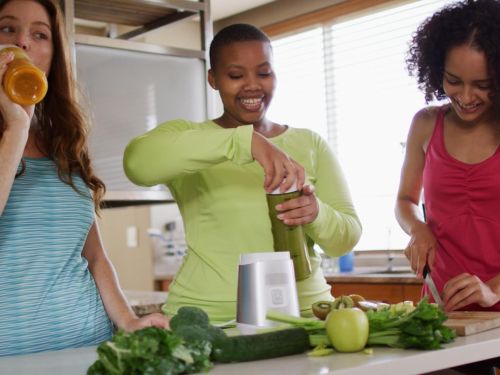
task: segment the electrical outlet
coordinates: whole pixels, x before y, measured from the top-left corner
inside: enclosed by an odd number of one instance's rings
[[[126,230],[126,239],[127,247],[132,248],[137,248],[138,246],[138,228],[135,226],[128,226]]]

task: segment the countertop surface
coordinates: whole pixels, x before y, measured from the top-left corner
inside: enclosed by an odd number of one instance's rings
[[[145,291],[125,290],[124,293],[129,303],[133,306],[138,305],[164,303],[168,294],[167,292],[151,291]]]
[[[304,354],[260,361],[232,364],[217,365],[208,373],[215,375],[256,375],[273,375],[277,374],[298,375],[366,375],[389,374],[408,375],[419,374],[500,356],[500,328],[469,336],[459,337],[452,343],[444,345],[444,349],[429,351],[404,350],[385,348],[374,348],[372,356],[362,353],[353,353],[349,354],[337,353],[324,357],[311,358]],[[5,357],[0,357],[0,374],[33,375],[84,375],[88,367],[97,359],[96,347],[86,347],[19,356]]]
[[[161,307],[165,302],[167,298],[168,294],[167,292],[149,291],[141,291],[125,290],[124,293],[126,298],[136,314],[139,316],[161,311]]]
[[[353,271],[345,272],[335,272],[331,273],[325,272],[325,277],[329,283],[351,283],[396,284],[422,284],[422,280],[418,279],[409,266],[398,266],[389,268],[386,266],[363,266],[359,267],[354,267]]]
[[[424,280],[417,279],[414,273],[409,270],[410,269],[404,268],[396,269],[389,271],[383,268],[375,267],[360,267],[348,272],[343,272],[329,273],[325,274],[325,279],[330,283],[358,283],[381,284],[422,284]],[[174,277],[171,275],[159,275],[155,276],[155,280],[162,280],[171,281]]]
[[[415,274],[409,272],[407,273],[367,273],[345,272],[334,273],[336,274],[324,275],[328,283],[355,283],[378,284],[422,284],[423,280],[416,278]]]

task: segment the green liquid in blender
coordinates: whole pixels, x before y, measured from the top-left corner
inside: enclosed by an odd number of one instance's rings
[[[290,226],[285,224],[277,218],[278,212],[276,211],[275,206],[287,200],[298,197],[302,193],[299,191],[280,194],[267,194],[267,200],[269,211],[269,216],[271,221],[274,246],[274,251],[289,251],[294,265],[295,277],[297,281],[303,280],[311,276],[312,272],[304,231],[302,226]]]

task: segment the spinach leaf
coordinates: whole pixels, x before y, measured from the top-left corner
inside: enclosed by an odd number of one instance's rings
[[[186,374],[204,371],[208,371],[213,365],[210,359],[210,355],[212,347],[210,342],[206,340],[199,340],[187,342],[170,331],[154,327],[148,327],[132,333],[118,331],[111,340],[103,343],[97,348],[98,359],[87,371],[87,375],[119,375],[123,374],[132,375],[165,375]]]

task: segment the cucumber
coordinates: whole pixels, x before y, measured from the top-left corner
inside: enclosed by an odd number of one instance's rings
[[[252,361],[302,353],[310,349],[309,337],[307,331],[302,328],[288,328],[280,330],[258,334],[242,336],[231,336],[215,342],[212,353],[212,359],[216,362],[224,363]]]

